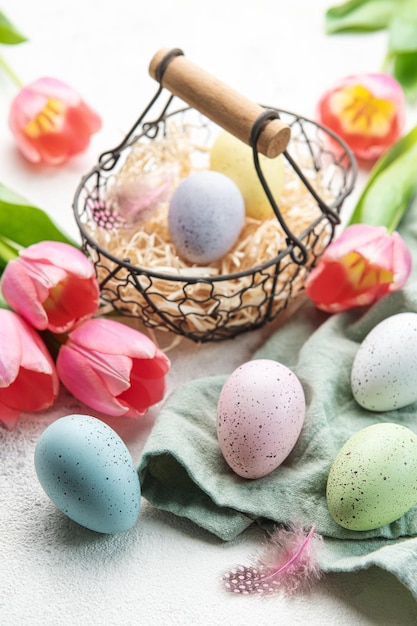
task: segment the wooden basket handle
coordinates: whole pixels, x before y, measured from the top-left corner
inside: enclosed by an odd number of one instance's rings
[[[263,107],[249,100],[187,59],[179,49],[160,49],[151,60],[149,67],[150,75],[173,94],[245,143],[251,146],[251,133],[255,123],[265,111]],[[290,139],[291,132],[289,126],[277,118],[271,120],[262,128],[258,138],[256,147],[257,151],[271,158],[275,157],[283,152],[286,148]]]

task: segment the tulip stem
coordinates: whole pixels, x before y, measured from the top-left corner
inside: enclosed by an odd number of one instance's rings
[[[0,291],[0,309],[10,309],[11,308],[5,300]]]
[[[68,337],[65,333],[59,335],[52,332],[48,330],[44,330],[39,332],[45,344],[48,349],[50,354],[54,361],[56,361],[59,351],[60,347],[65,343]]]
[[[22,88],[24,84],[23,83],[17,75],[11,68],[10,66],[0,54],[0,65],[9,77],[15,84],[18,88]]]

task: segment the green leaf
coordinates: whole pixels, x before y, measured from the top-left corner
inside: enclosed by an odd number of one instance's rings
[[[389,27],[389,31],[388,50],[386,64],[386,68],[403,87],[406,96],[410,101],[417,97],[417,0],[412,3],[408,3],[392,20]]]
[[[6,265],[8,261],[14,258],[18,255],[18,248],[10,244],[10,242],[0,237],[0,272],[2,272]]]
[[[325,27],[328,34],[347,32],[353,33],[358,32],[368,32],[386,29],[392,18],[398,11],[401,6],[407,4],[411,0],[351,0],[332,7],[327,10],[325,16]]]
[[[0,309],[9,309],[10,311],[10,307],[8,304],[4,299],[2,295],[1,290],[0,291]]]
[[[78,247],[77,243],[60,230],[42,209],[32,206],[22,197],[0,183],[0,266],[9,260],[11,254],[19,249],[44,240],[60,241]]]
[[[417,99],[417,51],[413,53],[398,54],[394,59],[392,65],[392,74],[401,85],[408,100],[411,101]]]
[[[388,44],[389,52],[413,52],[417,50],[417,2],[415,1],[412,3],[408,3],[394,16],[389,25],[389,37]]]
[[[21,43],[27,41],[27,38],[17,30],[14,26],[6,17],[1,11],[0,14],[0,43],[4,44],[13,45]]]
[[[371,171],[368,181],[357,203],[349,222],[350,224],[363,223],[374,225],[385,225],[389,231],[394,231],[408,207],[417,189],[417,125],[406,135],[399,140],[385,155],[380,158]]]

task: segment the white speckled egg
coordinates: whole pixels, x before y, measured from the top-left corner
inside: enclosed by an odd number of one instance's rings
[[[194,172],[183,180],[175,190],[170,201],[168,217],[168,227],[171,239],[179,255],[189,261],[200,265],[210,263],[219,259],[225,255],[237,241],[245,219],[245,211],[243,197],[237,186],[231,179],[221,173],[209,171]]]
[[[221,131],[210,148],[210,168],[229,176],[237,185],[242,193],[245,203],[246,214],[250,217],[262,220],[274,217],[274,212],[263,188],[255,168],[252,148],[226,131]],[[282,154],[272,159],[259,153],[259,161],[263,175],[274,198],[278,204],[284,185],[284,162]]]
[[[125,531],[134,525],[139,514],[141,493],[140,485],[137,471],[127,447],[115,431],[100,420],[87,415],[74,414],[63,417],[54,422],[45,429],[38,441],[35,450],[35,469],[41,485],[55,506],[70,518],[79,524],[94,531],[113,534]]]
[[[330,514],[338,524],[347,529],[362,531],[376,529],[397,520],[417,503],[417,435],[407,427],[393,423],[378,423],[365,428],[354,434],[343,446],[332,464],[327,480],[327,503]]]
[[[216,430],[220,448],[227,463],[234,472],[243,478],[254,479],[267,475],[278,467],[286,458],[294,447],[303,426],[305,414],[305,397],[300,381],[290,369],[276,361],[265,359],[260,359],[247,362],[239,367],[231,374],[222,388],[218,401]]]
[[[387,318],[375,326],[365,338],[357,351],[351,370],[351,387],[354,398],[362,407],[372,411],[387,411],[403,407],[417,400],[417,314],[412,312],[406,312],[397,314]]]

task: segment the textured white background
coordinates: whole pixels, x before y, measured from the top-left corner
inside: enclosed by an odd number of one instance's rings
[[[25,83],[43,75],[56,76],[76,87],[103,117],[103,128],[93,139],[90,149],[62,168],[32,167],[17,154],[6,122],[9,103],[16,90],[7,77],[0,73],[0,181],[48,212],[59,225],[77,239],[78,234],[70,206],[78,182],[102,152],[118,144],[155,91],[156,85],[146,72],[150,59],[160,47],[181,47],[190,59],[252,99],[312,117],[318,96],[335,80],[350,73],[379,70],[386,50],[386,33],[357,36],[325,36],[324,27],[325,0],[258,1],[237,3],[214,0],[202,3],[190,0],[112,0],[3,0],[0,7],[30,39],[29,43],[2,49],[4,55]],[[225,545],[190,523],[159,513],[144,503],[137,525],[123,536],[100,536],[71,523],[53,507],[39,486],[33,469],[33,450],[40,433],[51,421],[70,412],[87,410],[64,392],[54,409],[42,415],[24,416],[14,433],[0,432],[0,626],[38,625],[129,625],[160,626],[201,624],[213,626],[233,624],[292,625],[296,624],[405,626],[417,623],[417,605],[395,578],[376,569],[353,574],[329,576],[310,596],[268,599],[231,597],[220,588],[221,572],[239,562],[246,563],[260,544],[256,529],[232,543]],[[194,377],[229,372],[246,360],[273,330],[272,326],[224,344],[198,347],[184,340],[170,355],[173,367],[169,376],[169,390]],[[158,410],[157,406],[142,420],[105,420],[119,432],[137,462]],[[357,189],[344,207],[348,213],[364,181],[361,175]],[[416,110],[409,110],[408,126],[415,122]]]

